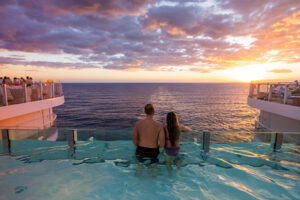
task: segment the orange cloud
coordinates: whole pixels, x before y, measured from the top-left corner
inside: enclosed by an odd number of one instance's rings
[[[272,69],[274,70],[270,70],[266,72],[277,73],[290,73],[293,71],[289,69]]]

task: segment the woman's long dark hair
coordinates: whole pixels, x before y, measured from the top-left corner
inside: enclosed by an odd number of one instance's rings
[[[167,129],[169,134],[169,139],[171,143],[172,146],[175,146],[176,141],[179,140],[180,134],[180,130],[179,125],[178,118],[175,112],[169,112],[167,115],[166,121],[167,125]]]

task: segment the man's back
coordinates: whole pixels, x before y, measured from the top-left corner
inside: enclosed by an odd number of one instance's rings
[[[159,135],[162,131],[163,133],[163,127],[161,123],[155,121],[151,118],[150,117],[140,121],[137,123],[135,128],[137,132],[138,140],[139,138],[138,145],[144,147],[155,148],[159,147],[158,142]]]

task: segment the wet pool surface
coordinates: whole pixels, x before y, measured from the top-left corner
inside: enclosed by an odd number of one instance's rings
[[[269,144],[259,143],[212,144],[209,153],[205,155],[200,153],[201,145],[191,142],[182,142],[181,147],[180,159],[182,164],[179,174],[176,166],[172,165],[173,171],[168,171],[164,161],[164,157],[161,152],[157,166],[143,166],[143,170],[139,168],[134,156],[134,147],[130,141],[86,141],[78,142],[75,152],[69,152],[66,142],[30,141],[13,141],[11,156],[4,155],[0,156],[0,199],[300,199],[300,151],[299,146],[291,145],[285,145],[278,153],[273,153]]]

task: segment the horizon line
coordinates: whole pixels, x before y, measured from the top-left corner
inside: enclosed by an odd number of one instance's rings
[[[180,83],[187,84],[196,84],[203,83],[220,84],[228,84],[237,83],[242,84],[240,83],[245,84],[250,84],[250,82],[71,82],[59,81],[62,83],[81,83],[85,84],[92,83],[117,83],[119,84],[124,83],[129,84],[127,83],[135,84],[139,83],[140,84],[150,83],[149,84],[153,83],[158,84],[156,83],[163,84],[161,83],[168,84],[176,84]]]

